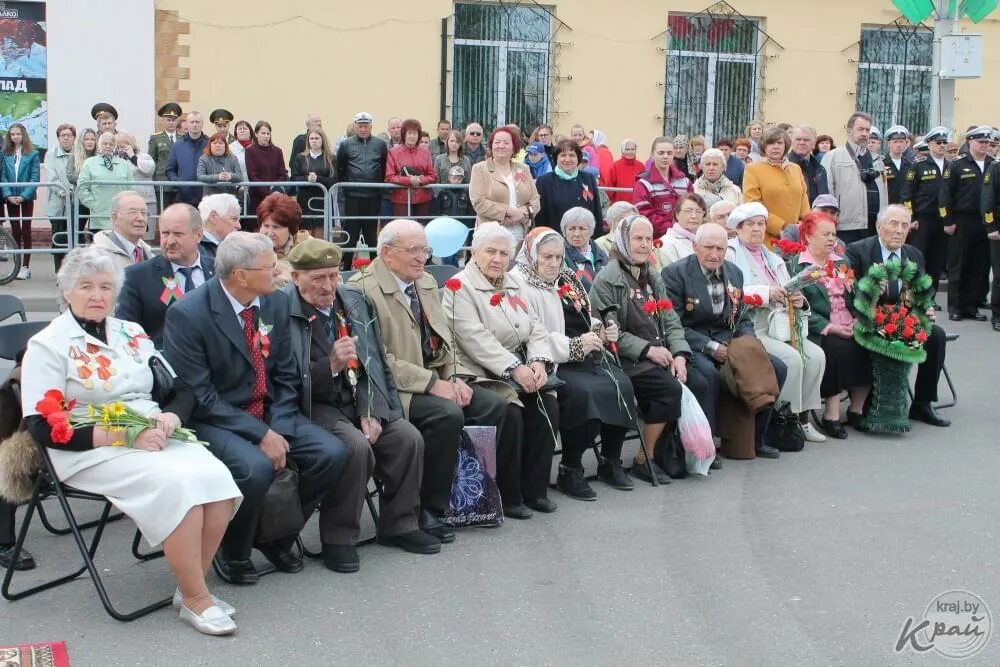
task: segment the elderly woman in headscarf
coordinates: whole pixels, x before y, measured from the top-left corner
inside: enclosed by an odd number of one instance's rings
[[[587,482],[583,472],[582,455],[593,445],[595,437],[600,434],[603,459],[599,462],[598,477],[616,489],[628,490],[633,486],[621,463],[621,452],[626,430],[637,426],[632,389],[628,379],[610,355],[603,351],[605,343],[617,341],[618,329],[614,323],[605,327],[592,310],[586,291],[573,270],[563,266],[564,240],[556,230],[540,227],[528,232],[510,276],[521,286],[521,293],[547,332],[558,376],[565,384],[558,389],[562,455],[556,487],[570,497],[587,501],[596,500],[596,494]]]
[[[598,274],[590,291],[591,307],[608,321],[613,319],[621,328],[617,345],[622,367],[632,383],[644,424],[644,441],[652,454],[654,446],[680,416],[682,388],[684,382],[699,400],[707,398],[708,383],[698,371],[687,363],[691,353],[679,317],[673,309],[658,271],[651,269],[649,262],[653,241],[653,224],[643,216],[633,215],[623,219],[613,234],[614,244],[608,265]],[[632,467],[632,475],[649,482],[653,480],[645,466],[645,453],[641,448]],[[669,483],[669,477],[653,462],[653,472],[661,483]]]
[[[778,358],[787,366],[787,378],[781,390],[778,401],[787,401],[792,411],[799,415],[805,437],[810,442],[823,442],[827,438],[810,424],[808,419],[809,411],[821,409],[820,389],[826,363],[824,350],[801,333],[796,316],[794,326],[787,327],[792,340],[780,340],[773,335],[782,327],[771,326],[772,321],[781,318],[789,319],[788,306],[807,313],[808,303],[800,291],[790,293],[783,287],[791,281],[784,260],[765,246],[768,211],[763,204],[756,202],[738,206],[729,216],[726,226],[736,231],[736,237],[729,240],[726,258],[736,264],[743,273],[745,294],[760,296],[764,304],[753,312],[755,332],[769,354]]]
[[[510,230],[494,221],[479,224],[473,235],[470,261],[455,277],[460,283],[458,290],[444,289],[443,308],[451,317],[456,343],[457,365],[471,373],[469,380],[505,395],[510,404],[497,448],[497,481],[506,517],[521,519],[530,519],[533,510],[549,514],[558,508],[547,496],[556,432],[559,428],[559,412],[555,389],[560,381],[550,377],[553,372],[553,357],[548,335],[519,285],[507,272],[516,241]]]
[[[573,207],[564,213],[560,223],[562,234],[565,239],[565,264],[582,284],[588,291],[594,278],[608,262],[608,256],[593,239],[596,223],[591,211],[582,207]]]

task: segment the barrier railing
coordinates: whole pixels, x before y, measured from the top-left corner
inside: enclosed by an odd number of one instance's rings
[[[67,231],[71,226],[73,192],[57,182],[40,182],[0,182],[0,193],[4,188],[21,189],[28,187],[36,187],[36,197],[32,200],[33,210],[30,216],[1,216],[0,223],[10,223],[10,236],[19,247],[2,248],[0,255],[66,254],[72,247],[66,244],[73,242],[67,238]],[[31,230],[24,230],[23,223],[28,223],[29,228],[35,220],[49,221],[54,230],[58,227],[60,231],[53,231],[53,248],[40,248],[24,249],[21,241],[14,232],[14,222],[18,223],[24,233],[30,234]],[[62,193],[66,203],[64,216],[50,216],[46,214],[50,189]],[[0,213],[5,213],[4,209],[0,208]]]

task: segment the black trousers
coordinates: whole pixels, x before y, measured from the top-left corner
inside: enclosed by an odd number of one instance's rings
[[[978,306],[986,297],[985,283],[990,269],[990,249],[980,216],[975,213],[955,213],[947,221],[957,225],[956,233],[950,244],[948,263],[948,312],[969,316],[978,312]]]
[[[497,449],[497,482],[504,506],[521,504],[524,498],[535,500],[546,498],[555,444],[555,434],[559,427],[558,400],[552,392],[547,392],[540,394],[519,393],[518,397],[524,407],[513,404],[508,405],[503,434]],[[539,406],[539,395],[545,411]]]
[[[428,394],[413,395],[409,407],[409,421],[422,433],[424,442],[423,473],[420,495],[422,508],[437,513],[444,513],[449,506],[461,430],[465,425],[476,426],[496,426],[498,449],[501,441],[507,409],[507,401],[497,393],[483,387],[472,386],[473,396],[468,406],[462,408],[452,401]]]
[[[382,200],[378,197],[356,197],[345,194],[343,228],[348,235],[348,239],[344,247],[353,249],[358,245],[362,235],[366,246],[374,248],[376,244],[379,222],[379,215]],[[342,261],[342,270],[350,270],[353,260],[354,252],[344,251]]]
[[[925,258],[925,270],[932,279],[935,295],[938,290],[941,274],[946,270],[948,263],[948,252],[952,236],[944,233],[942,220],[936,210],[919,210],[914,212],[913,219],[919,222],[918,228],[910,232],[907,242],[917,248]]]
[[[0,547],[5,546],[12,546],[16,541],[16,534],[15,530],[16,520],[15,514],[16,506],[4,499],[0,498]]]
[[[989,240],[992,277],[990,293],[991,319],[995,322],[1000,320],[1000,241],[994,240]]]
[[[204,423],[192,423],[191,427],[209,444],[209,450],[227,466],[244,497],[238,512],[230,523],[222,542],[221,549],[226,559],[242,560],[250,557],[264,497],[273,480],[275,471],[270,461],[257,445],[232,432]],[[349,450],[339,438],[299,414],[295,422],[295,435],[288,439],[290,450],[289,455],[298,467],[300,500],[306,517],[321,504],[327,495],[335,491],[349,463]],[[342,480],[356,487],[358,480]],[[322,527],[325,510],[321,508],[320,521]],[[323,543],[336,543],[322,535]],[[360,484],[367,484],[367,477]]]
[[[591,419],[572,429],[560,429],[560,439],[562,446],[561,464],[572,467],[580,467],[582,463],[582,456],[594,443],[596,436],[601,435],[601,457],[613,460],[620,460],[623,444],[627,429],[620,426],[604,423],[597,419]]]
[[[938,383],[945,361],[947,341],[945,333],[941,327],[934,325],[927,341],[924,346],[927,354],[926,360],[918,366],[914,390],[914,403],[932,403],[938,401]]]

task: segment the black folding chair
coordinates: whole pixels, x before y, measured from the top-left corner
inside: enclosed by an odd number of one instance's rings
[[[424,269],[437,281],[438,288],[442,288],[447,280],[459,272],[459,268],[451,265],[439,265],[427,264]]]
[[[0,296],[0,322],[18,314],[22,323],[27,321],[25,309],[23,304],[19,298],[13,295],[4,294]]]
[[[940,409],[949,408],[957,405],[958,399],[956,386],[949,372],[946,363],[942,367],[942,374],[946,382],[948,388],[951,394],[951,399],[948,401],[940,402],[933,405],[934,409]],[[946,345],[959,339],[960,334],[956,333],[945,333]],[[908,386],[908,392],[912,402],[914,395],[912,387]]]

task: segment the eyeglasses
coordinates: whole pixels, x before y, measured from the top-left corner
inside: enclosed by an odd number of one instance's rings
[[[946,145],[947,143],[947,141],[943,140],[936,140],[932,142],[931,143],[939,145]]]
[[[433,255],[433,248],[428,246],[410,246],[406,247],[389,244],[392,248],[399,249],[408,255],[415,256],[423,255],[429,257]]]
[[[142,209],[126,209],[121,212],[124,214],[130,216],[142,216],[144,217],[148,215],[148,210],[144,208]]]
[[[690,215],[695,214],[704,215],[705,212],[700,209],[683,208],[678,210],[679,213],[684,214]]]
[[[481,136],[483,132],[469,131],[465,134],[475,136]]]
[[[245,270],[252,271],[267,271],[274,272],[278,265],[276,261],[275,263],[268,267],[240,267]]]

